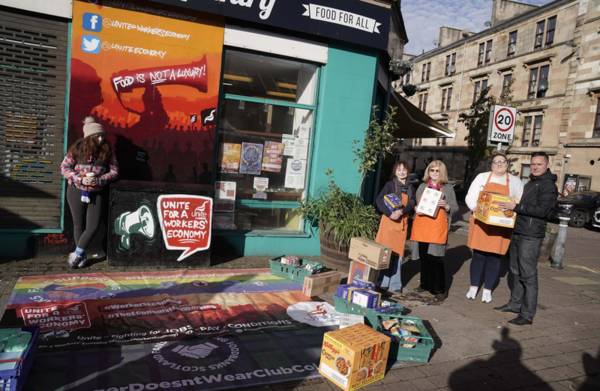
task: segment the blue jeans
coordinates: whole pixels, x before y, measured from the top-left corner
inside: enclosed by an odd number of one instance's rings
[[[390,265],[388,269],[381,270],[379,276],[379,284],[381,288],[386,288],[390,291],[400,291],[402,287],[401,274],[401,270],[402,258],[394,255],[390,261]]]

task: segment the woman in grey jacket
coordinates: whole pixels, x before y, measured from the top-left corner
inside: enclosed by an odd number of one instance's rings
[[[416,193],[417,205],[427,187],[442,192],[442,196],[437,205],[437,210],[433,217],[417,212],[412,228],[411,240],[416,243],[413,253],[413,259],[418,257],[421,266],[420,285],[417,291],[428,291],[439,301],[443,301],[447,296],[446,280],[444,264],[444,258],[452,214],[458,210],[458,206],[455,193],[452,185],[448,184],[447,168],[441,160],[434,160],[427,166],[423,180]]]

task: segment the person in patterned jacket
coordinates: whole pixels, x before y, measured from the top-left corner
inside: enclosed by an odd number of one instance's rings
[[[61,165],[61,174],[68,181],[67,198],[73,220],[75,251],[69,254],[68,263],[71,268],[82,268],[87,266],[86,250],[98,228],[107,196],[107,185],[118,178],[118,165],[110,144],[106,141],[104,127],[89,116],[84,119],[83,133],[84,137],[76,141],[69,149]]]

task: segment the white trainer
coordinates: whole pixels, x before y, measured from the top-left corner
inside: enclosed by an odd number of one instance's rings
[[[76,254],[75,252],[71,252],[68,256],[68,264],[70,268],[75,269],[76,269],[80,260],[80,259]]]
[[[492,294],[491,290],[487,289],[484,289],[482,293],[482,302],[485,303],[490,303],[492,300]]]
[[[477,294],[478,288],[477,286],[470,286],[470,287],[466,295],[466,298],[472,300],[474,300]]]

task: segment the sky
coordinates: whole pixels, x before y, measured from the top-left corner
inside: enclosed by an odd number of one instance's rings
[[[439,28],[443,26],[465,29],[476,33],[485,29],[485,22],[491,20],[492,0],[401,0],[401,9],[409,41],[404,50],[405,53],[416,54],[433,49],[439,34]],[[519,2],[537,5],[545,5],[553,0],[520,0]]]

